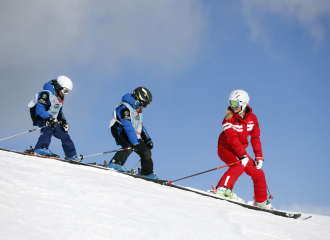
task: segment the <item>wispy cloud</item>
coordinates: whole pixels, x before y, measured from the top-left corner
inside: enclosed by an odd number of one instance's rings
[[[32,1],[7,1],[0,2],[0,31],[2,36],[0,40],[1,49],[0,65],[3,70],[13,65],[26,66],[46,62],[66,65],[74,63],[83,64],[93,64],[111,69],[116,67],[122,60],[128,60],[140,66],[151,65],[167,71],[172,71],[191,64],[200,50],[200,42],[204,36],[203,32],[207,18],[203,16],[200,0],[184,0],[180,1],[170,0],[162,1],[146,0],[137,1],[131,0],[113,0],[109,1],[101,0],[90,1],[86,0]]]
[[[327,31],[329,31],[328,27],[330,18],[330,2],[327,0],[242,0],[243,11],[250,27],[253,39],[267,38],[267,29],[272,28],[270,18],[275,16],[278,18],[278,22],[284,22],[288,25],[296,25],[304,28],[317,43],[321,43],[324,41]]]

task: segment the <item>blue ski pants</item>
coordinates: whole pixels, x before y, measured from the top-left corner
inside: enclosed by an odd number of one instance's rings
[[[36,145],[35,144],[35,149],[39,149],[44,148],[48,149],[51,142],[52,135],[56,138],[61,140],[63,149],[66,157],[71,157],[75,155],[76,155],[76,150],[74,144],[69,135],[68,132],[63,131],[60,124],[58,124],[54,129],[50,127],[46,127],[40,130],[40,136]],[[42,120],[38,120],[36,123],[37,126],[41,127],[45,126],[45,122]]]

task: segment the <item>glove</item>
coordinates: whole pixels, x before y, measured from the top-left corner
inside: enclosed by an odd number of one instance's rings
[[[61,127],[63,131],[67,132],[68,130],[69,132],[69,128],[70,128],[67,122],[66,121],[62,121],[61,125],[63,126]]]
[[[148,139],[146,145],[147,143],[147,147],[151,150],[153,147],[153,143],[151,139]]]
[[[249,160],[249,159],[248,155],[245,155],[241,157],[241,163],[245,168],[247,164]]]
[[[263,165],[264,159],[261,157],[256,157],[255,162],[256,169],[261,169],[262,165]]]
[[[134,151],[138,151],[140,148],[141,147],[139,143],[135,144],[132,146],[132,147]]]
[[[46,126],[48,126],[52,128],[55,128],[57,124],[58,123],[56,123],[54,118],[50,117],[51,118],[46,118],[45,120]]]
[[[148,142],[147,145],[147,147],[151,150],[153,147],[153,142]]]

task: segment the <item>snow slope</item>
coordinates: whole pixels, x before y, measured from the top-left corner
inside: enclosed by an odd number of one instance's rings
[[[54,160],[20,155],[13,153],[0,151],[0,239],[34,239],[142,239],[222,239],[280,239],[330,239],[330,217],[315,215],[310,219],[304,221],[279,217],[264,212],[249,210],[228,202],[205,197],[200,195],[130,177],[111,171],[70,164]]]

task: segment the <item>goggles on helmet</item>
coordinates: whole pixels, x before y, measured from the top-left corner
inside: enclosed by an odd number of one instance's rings
[[[141,100],[140,103],[141,106],[145,108],[146,106],[147,108],[148,103],[145,102]]]
[[[68,94],[71,90],[67,88],[63,87],[65,88],[61,88],[61,90],[64,95]]]
[[[240,107],[241,105],[242,104],[238,101],[230,100],[229,103],[230,106],[235,107]]]

